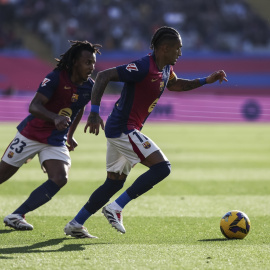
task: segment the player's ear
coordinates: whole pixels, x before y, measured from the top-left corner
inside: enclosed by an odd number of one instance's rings
[[[167,43],[165,43],[161,45],[160,48],[163,53],[167,53],[169,50],[169,44]]]

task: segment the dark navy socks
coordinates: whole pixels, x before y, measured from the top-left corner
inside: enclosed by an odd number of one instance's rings
[[[61,189],[59,187],[56,183],[49,179],[44,183],[37,188],[32,192],[27,200],[17,209],[12,213],[14,214],[18,214],[23,215],[29,212],[30,211],[32,211],[46,203]]]
[[[123,187],[125,180],[114,180],[107,178],[103,185],[102,185],[93,192],[88,201],[84,206],[79,212],[74,219],[80,224],[84,224],[85,221],[93,214],[97,211],[109,201],[111,197]]]
[[[165,161],[154,165],[149,168],[149,170],[137,178],[133,184],[126,190],[128,196],[132,199],[134,199],[143,194],[149,190],[155,185],[157,184],[169,175],[171,171],[171,166],[169,161]]]

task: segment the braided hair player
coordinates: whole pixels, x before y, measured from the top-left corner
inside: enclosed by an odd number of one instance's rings
[[[147,136],[141,132],[144,124],[166,88],[170,91],[188,91],[210,83],[227,81],[225,72],[221,70],[215,72],[207,77],[190,80],[178,78],[172,69],[182,54],[182,40],[178,31],[173,28],[164,26],[158,29],[153,36],[151,42],[152,53],[136,61],[103,71],[98,73],[92,93],[91,110],[85,129],[85,133],[89,127],[89,132],[98,135],[100,125],[99,108],[103,94],[108,83],[112,81],[124,82],[122,92],[106,122],[105,133],[107,140],[107,156],[106,160],[107,176],[105,183],[94,191],[87,202],[73,219],[66,225],[64,230],[67,235],[78,237],[73,232],[77,228],[81,228],[87,219],[103,206],[102,212],[112,226],[118,231],[125,234],[126,230],[123,224],[122,211],[128,203],[144,194],[169,175],[171,171],[171,165],[168,159],[159,147]],[[112,196],[122,188],[130,171],[138,163],[142,163],[148,170],[138,177],[131,186],[126,189],[116,200],[105,206]]]

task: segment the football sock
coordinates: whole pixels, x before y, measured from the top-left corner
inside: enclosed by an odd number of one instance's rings
[[[86,207],[82,207],[82,208],[71,222],[72,225],[76,225],[75,222],[79,223],[79,224],[83,225],[88,218],[92,215],[89,211],[84,208]]]
[[[69,222],[72,226],[74,226],[78,228],[82,226],[82,224],[78,223],[75,219],[75,217],[73,220]]]
[[[17,209],[12,213],[14,214],[18,214],[23,215],[29,212],[30,211],[32,211],[46,203],[60,190],[59,186],[56,183],[49,179],[50,180],[48,180],[33,191],[25,202]]]
[[[97,189],[93,192],[88,201],[84,206],[84,208],[91,214],[89,215],[93,214],[108,202],[112,196],[122,188],[124,184],[125,180],[114,180],[107,178],[103,185],[102,185]],[[82,220],[81,217],[76,217],[79,218],[75,220],[79,221],[77,220],[79,219]]]
[[[119,211],[123,211],[122,210],[127,203],[130,202],[131,198],[129,196],[126,191],[120,195],[114,202],[110,204],[111,208]]]
[[[135,199],[149,190],[155,185],[157,184],[169,175],[171,170],[171,166],[169,161],[164,161],[150,167],[149,170],[137,178],[133,184],[126,190],[127,194],[131,199]],[[126,206],[122,202],[123,207]],[[120,199],[121,195],[119,198]]]

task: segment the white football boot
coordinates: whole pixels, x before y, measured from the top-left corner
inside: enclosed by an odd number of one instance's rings
[[[4,219],[5,226],[8,226],[13,228],[17,230],[33,230],[33,226],[26,221],[24,216],[22,216],[18,214],[11,214],[7,216]]]
[[[102,212],[107,219],[108,221],[111,225],[113,227],[118,231],[122,233],[125,233],[126,231],[124,227],[123,222],[122,211],[115,210],[110,208],[108,204],[107,206],[103,207]]]
[[[71,222],[67,223],[64,229],[65,234],[76,238],[99,238],[95,236],[89,234],[88,229],[81,225],[77,226],[75,226],[70,224],[70,223]]]

